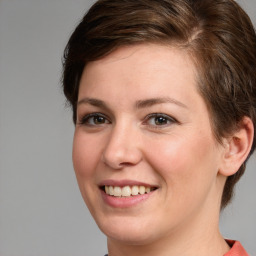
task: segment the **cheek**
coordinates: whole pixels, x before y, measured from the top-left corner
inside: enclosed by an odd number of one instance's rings
[[[93,142],[90,136],[86,136],[83,132],[76,131],[74,135],[73,146],[73,152],[72,156],[73,160],[73,164],[77,180],[78,185],[82,196],[86,204],[92,215],[94,215],[94,206],[93,202],[95,202],[97,193],[95,193],[97,186],[95,186],[96,182],[95,183],[96,177],[96,169],[98,162],[99,151]]]
[[[216,178],[216,162],[215,160],[216,156],[214,151],[208,146],[213,144],[207,139],[190,140],[185,138],[183,139],[177,140],[167,143],[168,142],[155,145],[154,152],[157,152],[158,158],[152,151],[151,158],[151,164],[158,173],[163,183],[163,189],[165,200],[165,212],[174,214],[174,216],[189,216],[191,212],[196,212],[199,207],[206,201],[209,196],[210,199],[213,190]]]
[[[73,153],[72,155],[74,168],[79,184],[80,178],[89,178],[94,172],[97,162],[97,158],[98,154],[96,149],[95,144],[91,143],[90,137],[86,136],[79,132],[75,132],[74,136],[73,145]]]
[[[171,189],[179,189],[183,190],[186,189],[191,190],[195,189],[207,180],[212,179],[216,172],[216,153],[214,149],[215,148],[210,146],[214,143],[209,136],[207,137],[193,135],[188,137],[187,136],[172,138],[172,140],[168,140],[158,141],[155,145],[147,148],[154,148],[154,151],[149,151],[150,156],[149,157],[152,165],[157,170],[164,180],[165,182],[170,184]]]

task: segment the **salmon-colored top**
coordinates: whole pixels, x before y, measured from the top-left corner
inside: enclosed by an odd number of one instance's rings
[[[249,256],[249,255],[245,250],[239,241],[227,240],[226,241],[229,245],[231,247],[230,251],[225,254],[224,256]]]
[[[230,240],[226,240],[226,241],[231,248],[228,253],[222,256],[250,256],[245,250],[239,241]],[[107,256],[108,256],[108,254],[104,255]]]

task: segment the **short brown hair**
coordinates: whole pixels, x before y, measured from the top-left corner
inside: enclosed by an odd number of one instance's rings
[[[174,45],[188,51],[195,63],[198,73],[198,89],[205,101],[211,114],[213,132],[217,141],[221,143],[222,138],[226,137],[236,130],[244,116],[250,117],[256,128],[256,37],[254,29],[249,17],[234,0],[108,0],[100,0],[95,3],[84,17],[71,36],[64,52],[63,65],[63,87],[65,95],[73,110],[73,119],[76,123],[76,109],[80,79],[85,65],[89,62],[102,58],[121,46],[147,42]],[[234,185],[244,173],[246,163],[243,163],[237,173],[227,178],[222,197],[221,208],[225,207],[232,198]],[[255,136],[250,154],[255,150]]]

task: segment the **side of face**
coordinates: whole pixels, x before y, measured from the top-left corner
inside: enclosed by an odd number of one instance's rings
[[[77,122],[74,135],[73,154],[73,161],[79,187],[85,202],[100,229],[110,238],[140,244],[151,242],[157,239],[181,233],[200,225],[210,219],[217,219],[222,192],[225,180],[219,173],[223,163],[224,148],[215,142],[210,123],[210,118],[205,102],[197,91],[195,76],[195,67],[186,53],[174,48],[152,44],[144,44],[120,48],[103,59],[89,63],[84,70],[80,84],[77,112]],[[132,190],[134,186],[144,186],[151,193],[124,197],[116,197],[108,195],[103,191],[104,186],[111,186],[121,188],[128,187]]]

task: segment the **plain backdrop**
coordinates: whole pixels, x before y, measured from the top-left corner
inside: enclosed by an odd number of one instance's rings
[[[71,159],[73,128],[71,112],[66,106],[60,83],[61,71],[61,59],[64,47],[72,31],[85,12],[93,2],[89,0],[0,0],[0,256],[103,256],[107,251],[105,238],[98,229],[84,204],[77,186]],[[248,165],[246,173],[237,187],[235,199],[222,215],[221,220],[221,229],[224,236],[230,238],[240,240],[252,256],[256,254],[256,159],[254,154]],[[248,11],[255,25],[256,0],[243,0],[238,2]]]

